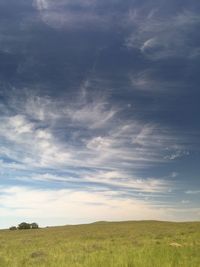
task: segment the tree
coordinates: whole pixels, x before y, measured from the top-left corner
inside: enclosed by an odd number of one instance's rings
[[[31,225],[29,223],[23,222],[19,224],[18,227],[19,230],[27,229],[31,229]]]
[[[38,224],[34,222],[35,223],[31,223],[30,226],[31,229],[38,229],[39,228]]]
[[[8,229],[11,230],[17,230],[17,227],[16,226],[12,226]]]

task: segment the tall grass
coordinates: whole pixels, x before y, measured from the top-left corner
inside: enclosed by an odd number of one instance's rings
[[[34,266],[43,267],[200,267],[200,223],[178,223],[156,222],[148,221],[145,222],[98,223],[87,225],[71,226],[48,228],[36,230],[9,231],[9,230],[0,231],[0,267],[30,267]]]

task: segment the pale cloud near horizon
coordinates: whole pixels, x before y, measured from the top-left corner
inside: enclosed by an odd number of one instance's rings
[[[43,222],[43,226],[51,224],[53,223],[48,219],[52,214],[55,220],[60,218],[64,218],[68,221],[78,224],[76,223],[92,222],[100,220],[140,220],[144,219],[171,220],[184,220],[188,214],[194,214],[199,209],[186,210],[188,209],[179,210],[178,207],[168,208],[164,208],[158,203],[150,203],[148,200],[126,199],[116,196],[116,192],[96,192],[96,193],[66,189],[57,190],[43,189],[35,189],[26,187],[13,186],[9,187],[0,187],[0,200],[1,204],[0,211],[1,216],[4,216],[16,218],[25,218],[30,221],[34,218],[40,218],[38,223]]]

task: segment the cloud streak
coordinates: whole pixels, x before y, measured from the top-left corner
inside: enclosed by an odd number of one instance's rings
[[[197,45],[191,45],[189,41],[189,36],[195,26],[199,25],[200,21],[198,15],[193,12],[189,12],[184,11],[178,14],[169,16],[165,18],[159,16],[159,12],[153,9],[149,13],[145,14],[142,9],[137,9],[129,12],[128,22],[134,29],[133,34],[128,37],[126,41],[127,47],[132,48],[136,48],[140,49],[141,53],[145,56],[153,60],[166,59],[170,57],[191,57],[197,49]]]

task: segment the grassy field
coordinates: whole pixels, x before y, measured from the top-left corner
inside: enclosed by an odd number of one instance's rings
[[[34,230],[22,230],[14,231],[4,230],[0,231],[0,267],[30,267],[34,266],[57,267],[137,267],[200,267],[200,223],[174,223],[146,221],[140,222],[97,223],[86,225],[56,227]]]

